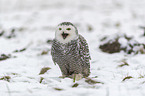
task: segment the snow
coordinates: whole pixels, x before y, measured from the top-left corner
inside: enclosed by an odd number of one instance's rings
[[[141,36],[143,33],[143,29],[140,29],[139,26],[145,26],[145,0],[140,1],[136,0],[94,0],[28,0],[0,0],[0,32],[4,29],[4,35],[0,37],[0,54],[11,54],[11,58],[6,60],[0,61],[0,78],[6,76],[10,76],[10,83],[5,80],[0,80],[0,96],[145,96],[145,69],[145,55],[143,54],[131,55],[127,55],[122,52],[118,53],[110,54],[102,52],[99,48],[100,43],[101,45],[100,39],[105,36],[109,36],[113,38],[114,34],[125,34],[128,36],[134,37],[138,42],[143,43],[145,42],[145,38]],[[53,64],[50,53],[51,44],[47,43],[46,44],[47,40],[52,40],[55,35],[55,29],[59,23],[64,21],[69,21],[73,23],[78,27],[79,33],[83,35],[86,39],[89,45],[90,52],[92,60],[91,61],[91,71],[90,78],[97,81],[103,82],[105,84],[90,84],[86,83],[84,79],[74,82],[79,84],[79,86],[72,88],[74,83],[72,79],[68,78],[62,79],[57,77],[62,76],[58,66]],[[46,74],[39,75],[40,72],[43,67],[49,67],[52,68],[45,73]],[[16,36],[9,39],[7,38],[11,33],[11,29],[15,29],[15,34]],[[129,66],[118,67],[124,59],[125,59]],[[48,54],[42,56],[41,54],[44,50],[48,50]],[[126,76],[132,76],[133,78],[122,81]],[[16,50],[20,50],[24,48],[26,48],[26,50],[22,52],[13,52]],[[122,38],[119,42],[127,42]],[[88,30],[88,26],[91,26],[92,30]],[[41,84],[40,82],[40,78],[44,78]],[[62,90],[57,90],[54,88],[59,88]]]

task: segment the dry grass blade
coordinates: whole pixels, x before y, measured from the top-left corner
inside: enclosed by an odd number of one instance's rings
[[[5,77],[0,78],[0,80],[4,80],[10,82],[11,77],[9,76],[3,76]]]
[[[48,67],[45,67],[43,68],[42,68],[39,74],[40,75],[45,73],[52,68]]]
[[[52,44],[53,42],[53,40],[49,40],[51,39],[47,40],[48,45],[49,44]]]
[[[101,84],[105,84],[102,82],[97,81],[90,79],[92,78],[88,78],[84,81],[87,82],[89,84],[98,84],[96,83]]]
[[[121,81],[125,81],[125,80],[133,78],[132,76],[128,76],[126,77]]]
[[[78,85],[80,84],[76,83],[71,87],[75,88],[73,87],[78,87]]]
[[[58,88],[53,88],[58,91],[62,91],[64,89]]]
[[[24,48],[22,49],[13,51],[16,52],[22,52],[26,50],[26,48]]]
[[[4,32],[5,31],[0,32],[0,36],[1,36],[5,33]]]
[[[11,57],[10,56],[10,55],[1,54],[0,59],[0,61],[5,60]]]
[[[126,62],[122,62],[124,63],[118,66],[119,67],[128,66],[130,65]]]
[[[41,76],[40,81],[39,83],[43,83],[41,82],[45,79],[42,77]]]

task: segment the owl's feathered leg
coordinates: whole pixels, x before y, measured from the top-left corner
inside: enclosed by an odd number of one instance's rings
[[[87,68],[83,68],[83,73],[82,71],[83,77],[88,77],[90,74],[90,68],[89,67]]]
[[[74,80],[75,83],[75,79],[77,81],[82,79],[83,77],[83,75],[81,74],[72,74],[71,78]]]
[[[68,76],[65,75],[61,75],[63,76],[59,76],[59,78],[64,78]]]
[[[68,74],[68,70],[65,65],[59,65],[60,69],[62,73],[62,77],[61,75],[60,78],[64,78],[70,76]]]

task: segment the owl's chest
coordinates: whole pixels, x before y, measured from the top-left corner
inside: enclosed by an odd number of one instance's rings
[[[77,46],[75,45],[71,45],[69,46],[62,46],[61,50],[62,54],[66,55],[73,54],[77,52]]]
[[[77,55],[78,53],[78,49],[77,44],[74,44],[70,45],[62,45],[56,50],[56,54],[60,56],[58,57],[68,57],[69,58],[73,56],[73,55]]]

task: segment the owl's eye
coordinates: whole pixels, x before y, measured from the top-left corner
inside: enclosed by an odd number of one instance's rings
[[[59,30],[62,30],[62,28],[59,28]]]
[[[71,30],[71,28],[67,28],[66,30]]]

